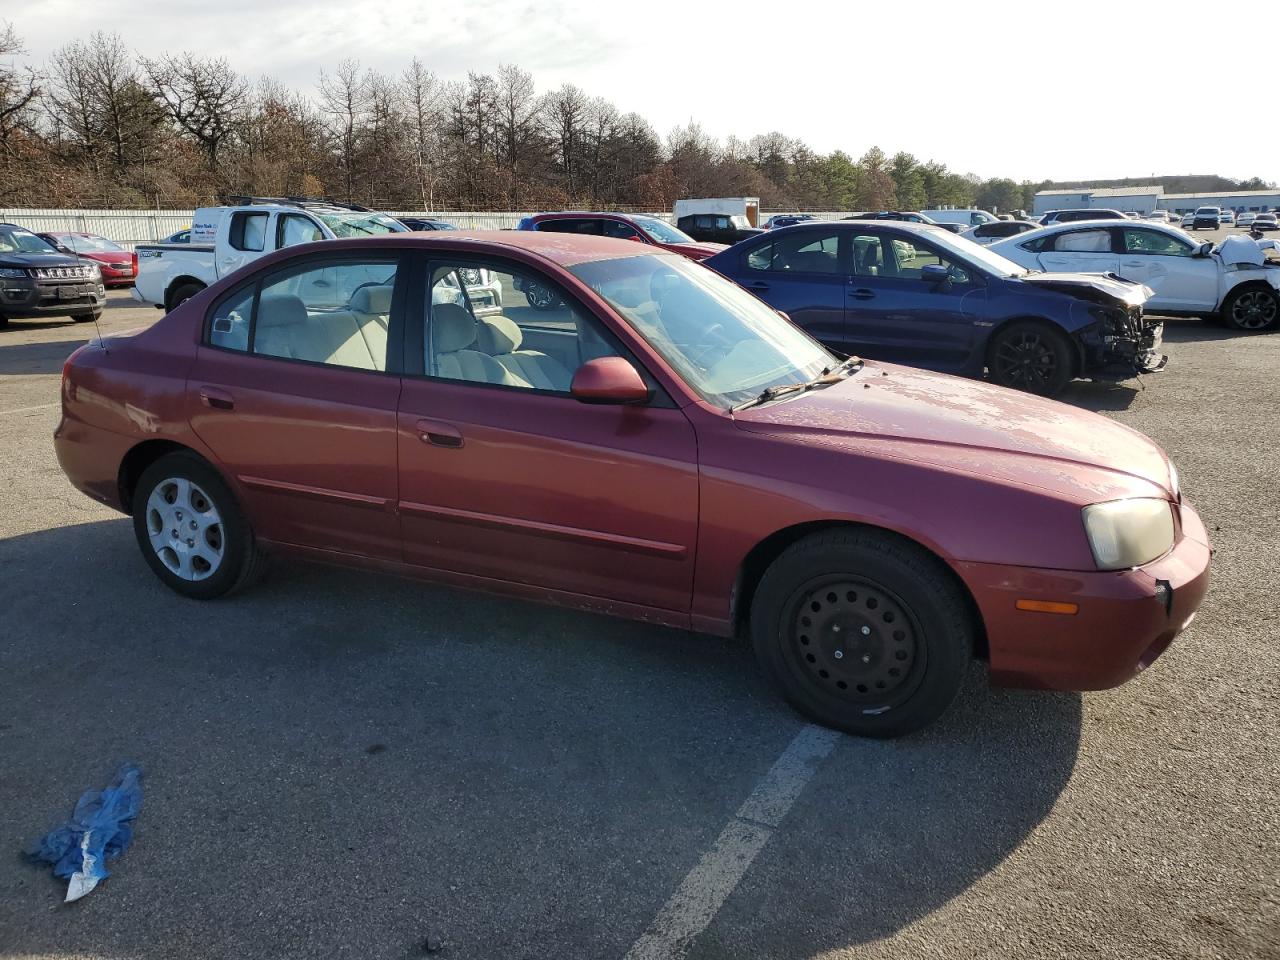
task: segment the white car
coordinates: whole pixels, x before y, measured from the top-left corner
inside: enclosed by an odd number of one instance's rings
[[[1191,227],[1194,223],[1194,218],[1195,216],[1193,212],[1188,212],[1183,215],[1180,222],[1182,228],[1187,229]]]
[[[999,220],[975,226],[961,232],[960,236],[979,244],[986,245],[1039,228],[1038,223],[1022,220]]]
[[[1223,209],[1220,214],[1220,222],[1222,226],[1230,226],[1235,225],[1235,217],[1233,211],[1227,209]]]
[[[1280,264],[1266,263],[1261,245],[1247,237],[1233,234],[1221,243],[1199,242],[1179,228],[1147,222],[1093,221],[1045,227],[992,244],[989,249],[1029,269],[1044,271],[1110,273],[1147,286],[1154,292],[1144,308],[1154,314],[1196,316],[1217,315],[1232,328],[1251,332],[1273,329],[1280,325]]]
[[[1168,223],[1170,219],[1169,214],[1163,210],[1156,210],[1147,214],[1144,219],[1155,222]]]
[[[1251,226],[1257,218],[1257,212],[1241,212],[1236,220],[1236,225],[1242,228]]]

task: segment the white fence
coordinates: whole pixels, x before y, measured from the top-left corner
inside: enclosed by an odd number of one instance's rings
[[[37,232],[85,232],[100,235],[128,247],[138,244],[158,241],[190,226],[194,210],[129,210],[0,208],[0,222],[12,223]],[[505,212],[445,211],[387,211],[391,216],[428,217],[444,220],[464,229],[514,229],[521,218],[533,215],[536,211]],[[810,214],[819,219],[837,219],[847,214],[839,211]],[[654,212],[646,215],[672,222],[671,213]],[[761,212],[761,223],[773,214]]]

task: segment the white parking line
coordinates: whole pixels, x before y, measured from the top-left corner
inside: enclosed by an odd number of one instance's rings
[[[0,416],[27,412],[61,406],[59,402],[46,404],[0,411]]]
[[[707,852],[701,858],[625,956],[625,960],[675,960],[683,956],[696,936],[708,925],[772,835],[824,759],[830,754],[841,734],[811,724],[800,731],[759,782]]]

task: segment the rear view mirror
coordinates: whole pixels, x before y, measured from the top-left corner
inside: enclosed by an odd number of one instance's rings
[[[930,264],[922,267],[921,272],[921,279],[928,283],[935,284],[944,284],[949,282],[951,278],[947,267],[937,264]]]
[[[634,366],[623,357],[610,356],[593,359],[580,366],[573,376],[570,388],[571,395],[583,403],[602,404],[623,404],[643,402],[649,398],[650,392]]]

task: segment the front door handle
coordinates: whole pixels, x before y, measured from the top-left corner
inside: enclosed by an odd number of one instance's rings
[[[854,299],[861,300],[868,300],[875,297],[874,291],[866,288],[858,288],[851,291],[851,295]]]
[[[1143,266],[1142,262],[1138,261],[1127,261],[1122,264],[1127,267],[1138,268]]]
[[[769,288],[769,284],[761,281],[756,281],[745,284],[745,288],[751,290],[767,291]]]
[[[223,410],[234,410],[234,400],[231,394],[218,388],[206,385],[199,388],[199,394],[202,404],[212,409]]]
[[[427,419],[419,419],[416,424],[420,439],[426,443],[447,448],[459,448],[463,446],[463,437],[459,429],[453,425],[442,421]]]

